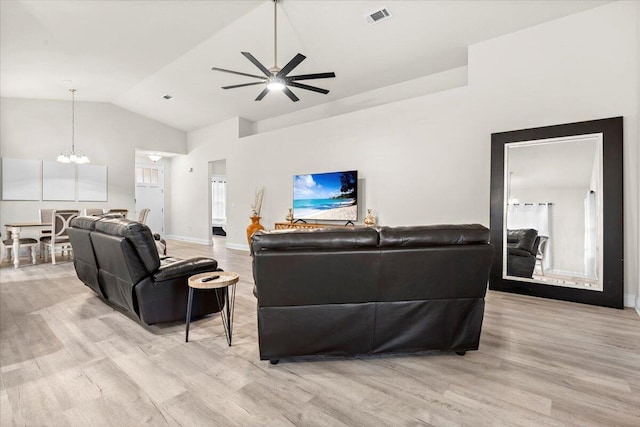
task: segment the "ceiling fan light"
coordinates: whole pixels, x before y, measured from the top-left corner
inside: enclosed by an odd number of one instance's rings
[[[69,158],[65,153],[61,153],[57,158],[57,161],[63,163],[69,163],[71,162]]]
[[[272,77],[268,80],[267,87],[270,91],[278,90],[282,91],[285,87],[284,81],[281,79],[277,77]]]
[[[272,91],[276,90],[280,91],[284,89],[285,85],[281,83],[277,82],[272,82],[267,85],[268,89]]]
[[[320,73],[289,76],[289,73],[301,63],[307,57],[298,52],[283,68],[278,67],[277,62],[278,55],[277,30],[277,4],[279,0],[272,0],[274,5],[274,66],[268,69],[250,53],[245,51],[240,53],[260,70],[263,75],[255,75],[216,67],[212,67],[213,70],[259,79],[259,82],[239,84],[227,86],[223,86],[222,89],[228,89],[258,85],[266,83],[266,88],[263,89],[255,99],[255,101],[260,101],[271,91],[282,91],[293,102],[299,101],[299,98],[291,91],[290,87],[308,90],[325,94],[330,93],[328,90],[296,82],[299,80],[307,80],[321,78],[331,78],[335,77],[335,73]]]

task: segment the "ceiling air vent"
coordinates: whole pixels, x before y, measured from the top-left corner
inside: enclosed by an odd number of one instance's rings
[[[369,24],[374,24],[385,20],[390,18],[391,16],[390,12],[385,8],[380,9],[364,16]]]

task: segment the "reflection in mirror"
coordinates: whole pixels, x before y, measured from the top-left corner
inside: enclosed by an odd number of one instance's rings
[[[549,285],[603,291],[602,269],[603,215],[603,135],[598,133],[504,144],[505,171],[503,242],[503,278]]]

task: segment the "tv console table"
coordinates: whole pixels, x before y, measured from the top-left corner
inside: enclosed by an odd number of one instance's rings
[[[349,225],[345,226],[344,224],[320,224],[304,223],[300,222],[296,223],[286,222],[276,222],[274,227],[276,230],[291,229],[305,229],[328,228],[333,228],[356,227],[362,227],[360,226]]]

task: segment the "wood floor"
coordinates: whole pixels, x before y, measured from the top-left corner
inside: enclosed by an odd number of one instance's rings
[[[5,263],[0,270],[0,425],[5,426],[259,426],[396,426],[400,425],[469,426],[640,426],[640,318],[634,310],[615,310],[494,292],[488,294],[480,349],[461,357],[451,353],[338,359],[283,360],[276,366],[259,360],[256,324],[256,302],[252,294],[251,264],[248,253],[225,249],[221,240],[213,248],[169,241],[169,254],[182,257],[201,255],[216,257],[223,269],[241,274],[237,290],[233,346],[227,347],[219,314],[192,323],[189,343],[184,343],[184,325],[177,323],[146,329],[102,302],[77,279],[71,263],[29,266],[15,270]]]

